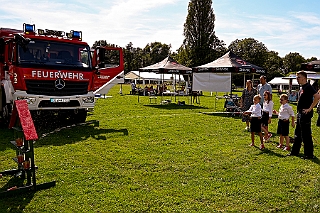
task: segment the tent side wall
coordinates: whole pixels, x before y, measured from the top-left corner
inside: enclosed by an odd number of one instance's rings
[[[192,90],[195,91],[205,91],[224,92],[230,92],[231,90],[231,72],[225,73],[218,73],[206,72],[202,72],[200,73],[193,73],[193,79]]]

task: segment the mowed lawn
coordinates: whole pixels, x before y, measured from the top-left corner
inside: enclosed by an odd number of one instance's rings
[[[130,85],[123,85],[123,95],[118,94],[120,86],[114,87],[109,94],[112,98],[98,99],[95,111],[88,116],[87,121],[99,120],[99,127],[92,124],[67,128],[42,136],[53,128],[49,123],[39,131],[39,139],[35,144],[35,160],[38,167],[37,176],[38,183],[56,180],[56,186],[52,188],[8,198],[0,198],[0,212],[320,212],[320,129],[315,126],[317,116],[316,112],[312,123],[316,159],[307,161],[297,157],[286,157],[288,152],[276,148],[279,140],[276,134],[277,119],[273,118],[270,129],[274,136],[266,145],[266,149],[262,151],[255,147],[248,147],[251,141],[249,132],[244,131],[245,125],[240,118],[219,114],[203,114],[203,112],[223,111],[224,99],[215,100],[215,97],[207,93],[200,97],[200,103],[191,105],[190,97],[163,97],[174,102],[168,105],[160,105],[161,97],[157,98],[157,104],[150,104],[148,97],[135,96],[129,95]],[[17,167],[12,159],[16,153],[9,142],[14,137],[11,130],[1,129],[0,146],[0,171]],[[5,190],[15,184],[15,180],[6,176],[0,179],[0,189]],[[279,109],[279,97],[274,93],[275,110]],[[177,101],[185,101],[187,105],[183,106],[176,105]],[[293,136],[294,129],[290,128],[290,135]],[[259,145],[258,135],[255,143]],[[291,104],[295,109],[297,105]]]

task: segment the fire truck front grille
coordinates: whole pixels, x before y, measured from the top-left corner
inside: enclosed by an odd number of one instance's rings
[[[56,86],[56,82],[53,80],[44,81],[32,80],[26,80],[27,93],[30,94],[40,95],[57,96],[61,96],[80,95],[87,94],[88,86],[88,82],[81,82],[67,81],[63,82],[66,83],[62,89],[60,85]],[[56,88],[59,87],[60,86],[60,88]]]
[[[40,101],[39,107],[43,108],[50,107],[76,107],[80,106],[80,103],[79,102],[75,100],[71,100],[70,102],[64,103],[53,103],[47,100],[42,100],[44,101]]]

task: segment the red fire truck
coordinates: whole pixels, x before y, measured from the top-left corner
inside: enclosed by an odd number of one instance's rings
[[[1,82],[0,95],[0,117],[2,123],[8,123],[10,116],[14,100],[27,100],[28,105],[32,115],[34,117],[44,114],[48,114],[63,118],[71,119],[75,122],[83,122],[86,120],[87,112],[93,110],[95,103],[95,93],[106,94],[111,87],[115,84],[123,81],[124,65],[122,49],[118,47],[109,47],[99,46],[91,49],[88,44],[82,41],[82,31],[70,31],[70,33],[65,33],[61,31],[49,30],[35,29],[35,25],[23,24],[23,30],[0,28],[0,78]]]

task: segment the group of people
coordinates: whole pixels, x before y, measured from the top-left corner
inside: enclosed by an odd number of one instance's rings
[[[151,85],[149,88],[147,84],[143,89],[136,86],[136,85],[133,80],[131,83],[131,94],[134,95],[138,93],[140,94],[138,95],[148,95],[152,94],[156,95],[160,95],[165,91],[167,90],[167,86],[165,85],[157,85],[157,87],[155,88]]]
[[[266,76],[260,76],[260,83],[257,87],[257,89],[253,88],[252,81],[248,80],[246,83],[246,87],[243,91],[241,101],[242,110],[244,111],[242,120],[247,123],[246,130],[251,131],[251,142],[250,146],[254,146],[255,134],[256,132],[258,134],[261,142],[260,148],[261,150],[265,148],[264,142],[269,140],[273,135],[269,132],[268,126],[271,122],[272,114],[278,114],[278,123],[277,132],[280,136],[280,140],[277,148],[282,148],[287,151],[290,151],[289,156],[298,156],[303,141],[304,145],[304,159],[310,159],[314,158],[313,150],[314,151],[312,138],[311,125],[311,120],[313,116],[313,109],[318,103],[318,109],[320,109],[320,92],[315,90],[308,82],[306,72],[300,70],[296,75],[297,80],[301,88],[298,95],[297,112],[296,123],[295,120],[295,114],[292,108],[289,104],[288,96],[285,94],[280,94],[280,101],[281,105],[279,111],[273,110],[274,104],[272,100],[272,88],[266,81]],[[294,142],[292,148],[290,146],[290,141],[289,134],[290,122],[292,127],[296,127],[294,135]],[[284,148],[282,147],[285,139],[286,144]],[[320,116],[318,120],[320,125]],[[262,133],[263,130],[264,136]]]

